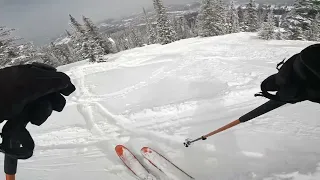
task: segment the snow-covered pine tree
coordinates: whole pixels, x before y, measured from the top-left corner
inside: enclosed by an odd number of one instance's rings
[[[216,1],[215,4],[214,4],[212,0],[203,0],[201,5],[199,14],[198,15],[198,19],[199,35],[203,37],[215,36],[224,34],[224,24],[223,20],[220,15],[218,15],[219,12],[217,8],[218,6]]]
[[[157,43],[157,38],[153,27],[149,19],[145,9],[143,7],[143,11],[145,18],[146,24],[147,38],[148,44],[153,44]]]
[[[142,47],[143,45],[142,39],[140,35],[141,34],[138,34],[137,30],[132,26],[130,26],[130,36],[132,47],[133,48],[138,47]]]
[[[22,38],[18,38],[12,35],[12,32],[16,30],[15,29],[11,29],[4,27],[0,26],[0,66],[9,66],[21,64],[25,64],[31,62],[36,61],[39,59],[38,54],[38,49],[30,42],[22,42],[18,43],[18,40],[22,40]]]
[[[173,17],[173,26],[175,30],[177,36],[177,40],[183,39],[183,34],[182,19],[181,21],[180,17]]]
[[[121,40],[122,49],[125,50],[130,49],[130,44],[127,36],[123,36],[120,40]]]
[[[58,66],[62,65],[52,54],[52,48],[51,48],[48,46],[42,46],[39,51],[40,53],[39,52],[39,57],[42,63],[44,63],[50,65],[54,67],[58,67]]]
[[[237,9],[238,12],[239,22],[240,31],[247,31],[248,27],[246,25],[245,17],[247,17],[247,13],[243,8],[242,6],[239,6]]]
[[[16,29],[9,29],[3,26],[0,26],[0,66],[3,66],[11,62],[12,59],[18,57],[19,55],[18,49],[17,48],[15,42],[17,39],[17,38],[12,36],[12,32]]]
[[[67,30],[65,30],[68,37],[71,37],[71,33]]]
[[[173,28],[167,16],[166,10],[161,0],[153,0],[154,7],[157,15],[157,33],[158,41],[162,44],[167,44],[176,41],[176,33]]]
[[[133,46],[131,41],[130,40],[130,33],[125,29],[123,32],[123,39],[124,41],[123,42],[125,46],[126,47],[128,48],[126,49],[131,49]]]
[[[239,19],[237,9],[236,9],[234,1],[231,1],[227,16],[227,33],[235,33],[240,32]]]
[[[22,64],[30,63],[31,62],[35,62],[39,60],[40,58],[38,54],[39,51],[38,48],[35,47],[33,43],[29,42],[25,42],[27,43],[19,44],[17,47],[17,49],[18,57],[13,60],[11,65]]]
[[[275,25],[273,12],[271,11],[268,15],[268,20],[262,24],[262,27],[259,33],[258,34],[259,38],[267,40],[275,39]]]
[[[180,17],[180,21],[182,25],[182,34],[183,32],[182,37],[182,39],[184,39],[188,38],[193,37],[190,26],[189,27],[188,22],[186,18],[184,17]]]
[[[126,40],[124,39],[129,39],[125,36],[125,32],[124,30],[120,30],[120,31],[115,32],[110,35],[114,41],[116,46],[117,52],[118,52],[129,49],[129,46]]]
[[[82,44],[82,49],[81,51],[83,54],[84,59],[89,59],[89,62],[97,62],[97,60],[95,56],[94,55],[93,51],[92,51],[90,46],[89,43],[85,42]]]
[[[310,29],[308,32],[308,40],[313,41],[320,41],[320,14],[318,13],[313,21],[312,21]]]
[[[285,37],[290,40],[303,40],[305,39],[304,35],[302,31],[303,31],[301,22],[298,21],[300,21],[302,17],[298,15],[297,14],[294,8],[286,15],[285,19],[281,25],[281,27],[285,29]]]
[[[82,15],[82,19],[84,23],[84,27],[87,33],[88,33],[93,36],[99,36],[99,32],[98,32],[99,30],[97,26],[93,23],[94,22],[87,17],[83,16]]]
[[[60,64],[68,64],[73,62],[72,58],[65,50],[51,42],[50,45],[51,49],[52,47],[52,52],[55,56],[60,62]]]
[[[70,14],[69,13],[70,23],[71,27],[75,29],[74,30],[78,33],[83,34],[85,34],[85,31],[82,25]]]
[[[284,39],[282,32],[280,27],[279,26],[276,30],[275,34],[275,38],[276,40],[280,40]]]
[[[223,1],[224,0],[215,0],[214,5],[214,9],[215,15],[216,17],[217,15],[216,20],[220,20],[216,22],[218,23],[216,24],[220,24],[222,25],[221,29],[222,27],[222,32],[220,33],[225,34],[226,32],[226,21],[227,13],[226,15],[227,10],[225,9],[227,9]]]
[[[90,50],[86,47],[89,39],[84,27],[84,26],[79,23],[73,16],[69,14],[70,22],[70,26],[73,28],[74,32],[71,37],[71,46],[74,52],[73,57],[74,55],[74,59],[76,59],[80,60],[85,59],[88,57],[86,54],[87,53],[93,54],[93,52],[89,52]],[[86,45],[85,46],[85,47],[82,46]]]
[[[198,24],[198,19],[196,18],[194,22],[193,20],[190,24],[190,31],[191,37],[197,37],[199,33],[199,27],[198,29],[199,22]]]
[[[288,39],[295,40],[304,40],[308,39],[308,34],[310,31],[312,21],[314,20],[317,13],[320,12],[319,1],[320,0],[295,0],[294,6],[292,10],[286,15],[281,27],[283,27],[286,31],[286,37],[288,37]]]
[[[305,33],[304,35],[303,30],[301,27],[297,27],[293,29],[292,28],[291,35],[290,34],[289,39],[294,40],[305,40]]]
[[[245,18],[245,23],[247,26],[248,27],[247,31],[252,32],[256,32],[259,28],[258,19],[258,15],[256,5],[254,0],[250,0],[250,1],[247,5],[247,12]]]
[[[103,38],[99,31],[98,27],[88,18],[84,16],[83,15],[83,20],[85,29],[89,39],[92,44],[89,46],[91,46],[95,49],[96,53],[94,54],[105,55],[111,53],[111,49],[112,45],[110,41],[107,39]],[[100,53],[102,54],[99,54]]]
[[[258,18],[258,24],[262,24],[267,21],[268,17],[268,12],[267,7],[261,4],[260,3],[257,10]]]
[[[199,30],[199,35],[205,37],[213,36],[212,32],[215,27],[213,25],[214,20],[213,15],[213,8],[212,1],[210,0],[202,0],[202,5],[201,3],[200,11],[197,18],[199,25],[198,24]]]

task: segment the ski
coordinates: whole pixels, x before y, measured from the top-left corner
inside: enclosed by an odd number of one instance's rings
[[[165,157],[156,151],[151,148],[147,147],[143,147],[141,150],[141,153],[145,159],[146,159],[155,167],[160,171],[169,176],[172,173],[167,172],[166,169],[170,169],[174,167],[175,168],[185,175],[192,179],[194,179],[194,178],[180,168]],[[170,166],[172,167],[167,167]],[[174,177],[173,179],[175,179]]]
[[[139,161],[136,157],[129,149],[122,145],[117,145],[115,148],[115,150],[120,159],[121,159],[127,168],[137,177],[142,180],[157,180],[156,177],[153,176]]]

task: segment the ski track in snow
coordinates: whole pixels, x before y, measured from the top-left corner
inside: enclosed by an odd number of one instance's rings
[[[81,62],[61,67],[72,79],[77,88],[76,92],[68,99],[67,112],[55,115],[41,129],[34,128],[34,137],[36,144],[36,151],[34,157],[19,164],[19,173],[27,179],[34,177],[49,180],[67,178],[82,180],[90,178],[94,179],[131,180],[136,179],[114,152],[114,147],[119,144],[123,144],[131,150],[143,164],[147,167],[161,180],[175,179],[175,170],[169,170],[173,178],[162,175],[140,156],[140,149],[146,145],[154,148],[197,179],[204,180],[214,179],[225,180],[233,179],[240,180],[262,179],[266,180],[316,177],[320,171],[318,164],[320,160],[319,147],[312,146],[320,142],[320,126],[317,122],[317,106],[310,104],[303,104],[296,107],[290,106],[258,118],[188,148],[183,147],[182,143],[187,137],[195,138],[230,122],[263,103],[264,99],[254,98],[253,94],[258,92],[262,80],[276,71],[275,67],[276,63],[300,50],[311,42],[259,41],[253,33],[241,33],[232,35],[208,38],[195,38],[179,41],[165,46],[153,45],[134,49],[107,56],[110,62],[95,64]],[[306,120],[306,114],[298,110],[309,112]]]

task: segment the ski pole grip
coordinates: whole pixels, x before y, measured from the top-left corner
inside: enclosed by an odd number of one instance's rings
[[[17,171],[17,168],[18,160],[11,157],[7,155],[5,155],[4,164],[4,170],[7,175],[15,175]]]
[[[286,102],[282,102],[271,100],[269,100],[269,101],[260,106],[248,113],[239,118],[239,119],[241,123],[246,122],[264,114],[280,107],[286,104]]]

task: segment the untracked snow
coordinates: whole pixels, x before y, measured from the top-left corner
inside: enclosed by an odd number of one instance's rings
[[[43,180],[71,179],[78,180],[135,180],[135,176],[124,165],[113,149],[117,144],[124,144],[145,164],[139,150],[145,146],[151,147],[168,158],[197,180],[209,180],[213,179],[226,180],[301,180],[315,180],[320,178],[320,138],[319,105],[308,102],[285,106],[232,129],[212,137],[205,141],[201,141],[188,148],[183,147],[183,143],[186,138],[196,138],[232,121],[268,100],[253,95],[260,91],[260,83],[270,75],[277,72],[276,64],[285,58],[288,58],[314,42],[303,41],[260,41],[255,33],[239,33],[222,36],[206,38],[193,38],[179,41],[166,45],[153,45],[137,48],[106,56],[108,62],[93,64],[83,61],[58,68],[68,74],[78,89],[68,98],[68,103],[63,113],[54,113],[42,127],[28,126],[34,138],[36,145],[34,156],[28,160],[19,162],[17,180],[28,180],[32,179]]]

